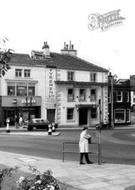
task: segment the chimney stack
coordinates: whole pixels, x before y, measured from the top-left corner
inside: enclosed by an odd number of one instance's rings
[[[61,51],[62,54],[67,54],[73,56],[77,56],[77,50],[74,49],[74,46],[71,42],[71,40],[68,45],[65,41],[64,43],[64,47]]]
[[[43,49],[43,53],[45,57],[50,57],[50,51],[49,46],[47,42],[48,41],[44,42],[42,49]]]

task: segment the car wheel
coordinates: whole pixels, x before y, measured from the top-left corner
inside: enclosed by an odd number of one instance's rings
[[[29,126],[28,127],[28,131],[32,131],[33,129],[33,127]]]

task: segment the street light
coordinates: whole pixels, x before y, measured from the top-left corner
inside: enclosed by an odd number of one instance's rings
[[[109,76],[111,87],[111,128],[114,129],[114,99],[113,95],[114,89],[114,83],[117,79],[117,75],[112,75],[110,71]]]

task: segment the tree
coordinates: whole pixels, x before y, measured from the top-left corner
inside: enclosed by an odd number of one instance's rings
[[[7,49],[3,48],[0,47],[0,77],[4,76],[6,72],[10,69],[10,67],[8,63],[9,63],[11,57],[12,51],[11,49]],[[3,46],[6,42],[8,39],[6,38],[2,38],[4,39],[0,40],[0,45],[2,45]]]

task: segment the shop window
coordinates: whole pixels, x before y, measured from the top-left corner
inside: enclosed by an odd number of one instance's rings
[[[74,89],[68,89],[68,101],[74,101]]]
[[[85,101],[86,99],[86,90],[84,89],[80,89],[80,93],[79,98],[80,101]]]
[[[125,121],[125,110],[121,109],[117,110],[115,110],[114,113],[115,123],[124,123]]]
[[[93,72],[91,72],[90,75],[90,81],[92,82],[96,82],[97,78],[97,73]]]
[[[97,109],[96,108],[92,108],[91,111],[91,117],[92,119],[96,119],[97,117]]]
[[[68,108],[67,111],[67,120],[73,120],[74,118],[74,108]]]
[[[24,77],[25,77],[29,78],[30,76],[30,70],[29,69],[25,69],[24,72]]]
[[[118,102],[122,102],[123,96],[122,97],[122,93],[123,92],[119,91],[117,92],[116,93],[116,101]]]
[[[67,76],[68,81],[74,81],[74,72],[72,71],[68,71]]]
[[[22,77],[22,69],[15,69],[15,76],[18,77]]]
[[[130,110],[128,108],[126,116],[126,121],[129,122],[130,122]]]

